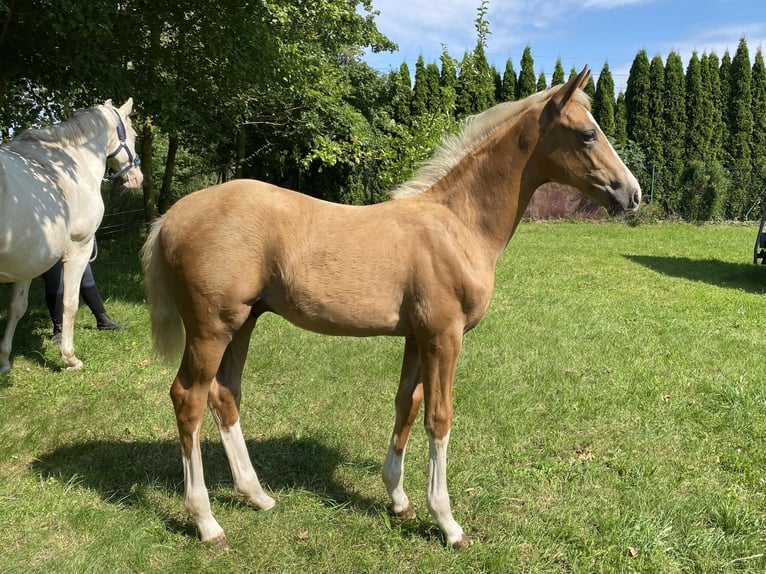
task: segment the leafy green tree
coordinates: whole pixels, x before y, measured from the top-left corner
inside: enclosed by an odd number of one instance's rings
[[[716,162],[707,163],[694,159],[683,171],[679,179],[679,186],[682,195],[680,203],[680,213],[686,220],[697,221],[721,220],[724,216],[727,191],[729,183],[724,169]]]
[[[602,69],[597,83],[592,105],[592,109],[594,117],[606,135],[611,138],[614,138],[616,134],[615,117],[615,108],[614,81],[607,62]]]
[[[536,81],[534,69],[534,61],[532,55],[530,46],[526,46],[522,55],[520,67],[520,72],[518,77],[516,99],[521,99],[534,93],[536,89]]]

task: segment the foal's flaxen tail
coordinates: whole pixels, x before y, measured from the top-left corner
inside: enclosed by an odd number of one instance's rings
[[[142,249],[141,257],[146,283],[147,302],[150,308],[150,314],[154,346],[160,356],[167,361],[177,359],[183,349],[185,335],[184,326],[168,286],[166,274],[165,260],[161,251],[160,234],[164,218],[158,218],[152,225],[150,232]]]

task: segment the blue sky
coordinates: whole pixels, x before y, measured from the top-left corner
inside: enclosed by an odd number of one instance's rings
[[[617,91],[624,91],[631,64],[639,50],[645,49],[650,59],[658,54],[665,60],[670,50],[678,52],[686,66],[693,51],[715,53],[721,57],[727,49],[733,57],[741,37],[746,37],[752,63],[757,49],[766,47],[766,4],[759,0],[490,0],[487,18],[491,23],[486,52],[489,61],[502,72],[509,57],[518,73],[524,47],[530,45],[537,75],[543,70],[549,78],[559,57],[567,75],[572,66],[578,70],[588,64],[596,76],[607,61],[612,73]],[[399,45],[398,53],[366,54],[365,60],[378,71],[386,72],[406,61],[413,74],[415,61],[421,53],[426,62],[438,62],[444,43],[451,56],[460,60],[466,50],[472,50],[476,42],[475,21],[480,0],[373,0],[373,8],[381,13],[376,18],[379,30]]]

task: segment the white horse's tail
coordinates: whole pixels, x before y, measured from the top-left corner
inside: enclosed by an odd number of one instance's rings
[[[174,300],[168,286],[166,272],[166,264],[161,251],[160,233],[162,226],[163,218],[158,218],[152,225],[148,236],[141,253],[141,257],[146,283],[147,302],[150,308],[150,315],[154,345],[157,352],[164,360],[169,361],[177,358],[182,353],[185,337],[185,330]]]

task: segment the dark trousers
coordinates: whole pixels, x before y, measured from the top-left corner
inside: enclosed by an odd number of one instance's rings
[[[42,275],[45,285],[45,299],[54,328],[54,332],[60,332],[63,319],[63,264],[59,260],[54,266]],[[80,296],[96,318],[106,313],[105,307],[94,279],[90,263],[87,264],[80,286]]]

